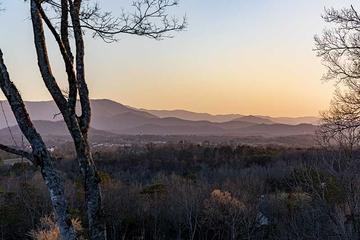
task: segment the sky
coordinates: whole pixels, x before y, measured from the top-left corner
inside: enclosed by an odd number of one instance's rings
[[[326,26],[321,18],[325,7],[334,7],[359,6],[358,1],[341,0],[181,0],[179,6],[170,13],[180,17],[186,14],[188,21],[188,27],[185,31],[174,34],[174,38],[157,41],[140,37],[123,35],[118,42],[109,44],[105,43],[99,39],[92,39],[88,34],[86,38],[86,73],[92,99],[108,98],[133,107],[152,109],[180,109],[217,114],[234,113],[279,116],[317,116],[319,112],[328,108],[334,89],[334,82],[325,82],[320,79],[326,70],[313,51],[315,34],[320,34]],[[5,11],[0,14],[0,44],[13,81],[18,86],[24,99],[34,101],[51,99],[42,81],[37,67],[28,4],[21,0],[2,0]],[[66,89],[63,66],[52,39],[49,37],[49,51],[55,74],[62,87]],[[121,9],[130,10],[128,0],[98,1],[104,10],[111,10],[116,16]]]

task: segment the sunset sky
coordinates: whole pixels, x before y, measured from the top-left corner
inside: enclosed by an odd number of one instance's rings
[[[92,98],[108,98],[135,107],[153,109],[184,109],[198,112],[256,114],[278,116],[299,116],[318,115],[319,111],[327,108],[334,89],[334,82],[322,82],[321,77],[325,70],[312,50],[314,45],[313,36],[322,32],[324,24],[320,16],[325,6],[341,7],[350,5],[359,6],[359,1],[337,0],[182,0],[173,13],[180,16],[186,13],[189,24],[187,31],[175,34],[175,38],[158,41],[131,36],[120,36],[120,42],[107,44],[98,39],[87,38],[86,47],[87,76]],[[25,100],[46,100],[50,99],[41,79],[37,68],[27,3],[21,0],[4,0],[3,5],[7,11],[0,13],[0,47],[3,51],[13,81],[17,84]],[[105,10],[113,10],[115,15],[122,7],[126,9],[130,1],[108,0],[100,2]],[[64,79],[62,64],[54,47],[50,47],[52,61],[59,80]]]

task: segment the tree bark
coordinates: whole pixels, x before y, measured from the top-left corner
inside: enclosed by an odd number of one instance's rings
[[[40,167],[42,176],[49,190],[51,200],[61,235],[64,240],[76,240],[76,233],[72,225],[64,192],[64,182],[59,172],[55,170],[54,164],[54,160],[42,139],[42,138],[33,125],[31,121],[20,94],[15,85],[11,81],[5,64],[3,60],[3,55],[0,49],[0,87],[9,103],[19,126],[24,135],[31,145],[32,149],[32,154],[24,152],[23,153],[14,151],[12,153],[17,154],[21,154],[33,161],[34,164]],[[1,149],[11,151],[11,148],[7,149],[3,144]]]
[[[95,240],[95,239],[104,240],[106,239],[106,227],[104,219],[104,214],[102,204],[102,198],[100,184],[100,179],[97,173],[88,142],[87,141],[74,143],[76,144],[77,157],[80,165],[81,171],[84,179],[85,195],[87,209],[87,213],[89,226],[90,239]]]
[[[31,0],[31,15],[33,24],[34,40],[38,61],[38,65],[45,85],[55,101],[62,115],[74,142],[77,158],[84,181],[86,208],[89,227],[90,240],[106,240],[106,228],[103,219],[102,198],[101,193],[100,182],[95,165],[93,161],[88,140],[88,133],[91,116],[91,112],[88,87],[85,80],[84,61],[84,45],[79,17],[80,11],[81,1],[77,0],[73,2],[69,0],[70,10],[70,14],[73,24],[76,52],[76,77],[73,66],[71,49],[67,45],[61,37],[66,39],[68,36],[63,28],[60,37],[43,11],[40,4],[35,0]],[[43,21],[46,23],[58,44],[64,60],[69,81],[70,95],[67,101],[61,91],[52,72],[47,50],[47,48],[43,26]],[[82,116],[76,116],[75,107],[76,89],[79,93]]]

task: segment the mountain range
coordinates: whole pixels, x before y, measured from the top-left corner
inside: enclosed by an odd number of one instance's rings
[[[113,134],[130,135],[193,135],[234,136],[259,136],[270,137],[300,135],[310,135],[314,133],[319,118],[314,117],[290,118],[276,118],[265,116],[246,116],[238,114],[218,115],[214,115],[206,113],[198,113],[182,110],[151,110],[139,109],[127,106],[108,99],[99,99],[97,100],[91,100],[92,110],[92,120],[90,133],[96,135],[109,135]],[[55,104],[52,101],[32,102],[27,101],[25,104],[33,121],[39,132],[45,135],[55,135],[53,136],[68,135],[66,127],[59,114]],[[13,134],[20,134],[20,131],[16,125],[16,121],[7,102],[3,100],[0,115],[0,138],[9,137],[8,125]]]
[[[239,114],[232,114],[214,115],[207,113],[199,113],[183,110],[151,110],[141,109],[139,110],[144,111],[162,118],[170,117],[174,117],[186,120],[195,121],[205,120],[212,122],[219,122],[219,123],[228,121],[232,121],[236,119],[240,119],[244,121],[249,121],[251,122],[260,120],[263,123],[276,123],[294,125],[305,123],[317,125],[319,122],[319,118],[310,116],[306,117],[274,117],[257,115],[255,116],[246,116]]]

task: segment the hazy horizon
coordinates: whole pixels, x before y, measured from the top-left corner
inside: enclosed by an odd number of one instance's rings
[[[230,0],[225,4],[219,1],[196,1],[182,0],[174,13],[179,16],[187,14],[189,25],[186,31],[178,34],[173,38],[158,42],[153,40],[123,35],[118,43],[106,44],[98,39],[93,40],[88,36],[86,44],[87,51],[86,62],[91,98],[96,99],[110,99],[137,108],[174,110],[179,109],[202,113],[219,114],[237,113],[247,115],[265,115],[279,117],[318,116],[320,111],[328,108],[334,88],[333,83],[320,81],[325,70],[312,50],[314,46],[313,35],[321,33],[325,25],[321,17],[324,7],[340,7],[352,4],[359,5],[354,1],[321,0],[317,1],[306,0],[294,2],[289,0],[249,1]],[[12,1],[2,4],[7,10],[0,15],[0,27],[7,33],[0,41],[12,79],[20,89],[25,100],[37,101],[50,99],[41,79],[37,67],[27,4],[22,1]],[[60,60],[54,53],[54,48],[50,45],[50,53],[56,75],[65,88],[66,84]],[[106,9],[128,9],[129,1],[120,1],[110,0],[100,4]]]
[[[130,108],[147,111],[183,111],[201,114],[220,115],[241,115],[245,116],[272,117],[276,118],[279,117],[297,118],[316,117],[321,117],[317,115],[309,115],[289,116],[278,115],[280,116],[273,115],[255,114],[250,114],[238,112],[219,113],[215,113],[200,111],[194,111],[187,109],[178,108],[170,109],[172,108],[167,109],[147,108],[146,108],[139,106],[132,106],[132,105],[117,101],[117,100],[105,98],[92,98],[89,100],[108,100],[116,102]],[[53,100],[51,99],[45,99],[43,100],[25,100],[25,104],[27,102],[32,103],[49,102],[53,102]],[[7,101],[3,99],[2,99],[1,101]]]

